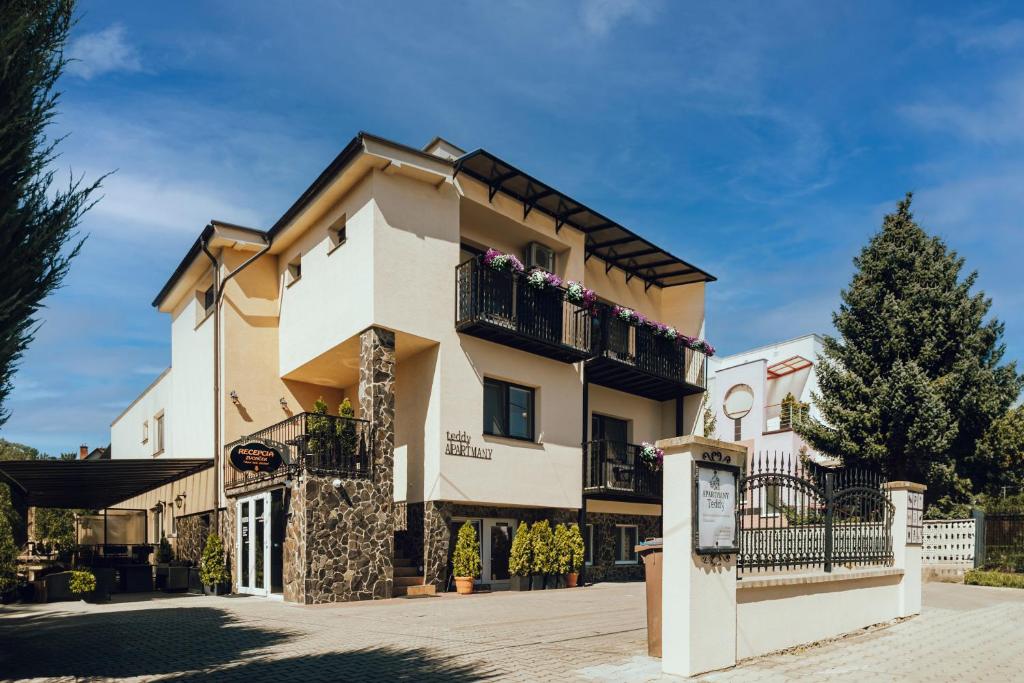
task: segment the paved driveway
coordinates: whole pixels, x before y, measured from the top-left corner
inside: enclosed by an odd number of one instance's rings
[[[465,681],[488,680],[553,681],[661,681],[659,661],[647,658],[642,584],[603,584],[582,590],[503,594],[362,603],[325,607],[297,607],[255,598],[167,597],[95,606],[75,602],[0,608],[0,676],[3,680],[44,679],[88,679],[260,681]],[[1010,680],[1022,678],[1024,655],[1017,639],[1024,628],[1024,591],[928,584],[924,615],[904,623],[795,653],[749,661],[736,669],[707,676],[706,680],[821,680]]]

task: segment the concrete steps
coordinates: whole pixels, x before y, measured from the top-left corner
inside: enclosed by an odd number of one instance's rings
[[[393,596],[398,597],[422,597],[437,594],[434,585],[425,585],[424,577],[420,574],[418,569],[409,558],[395,557],[393,563]]]

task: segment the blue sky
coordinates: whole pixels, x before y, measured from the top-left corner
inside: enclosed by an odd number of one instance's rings
[[[1024,288],[1019,283],[1024,240],[1024,11],[1012,3],[706,3],[606,0],[543,3],[512,0],[504,3],[276,2],[85,3],[68,50],[77,60],[60,83],[65,93],[54,133],[69,132],[58,167],[90,178],[117,169],[81,229],[90,236],[63,289],[48,300],[38,338],[22,362],[9,406],[14,414],[0,435],[52,453],[108,443],[110,422],[169,362],[169,320],[149,307],[153,297],[209,218],[268,228],[360,128],[418,147],[438,133],[467,149],[485,147],[720,277],[708,290],[708,339],[726,353],[813,331],[829,332],[840,289],[849,281],[852,258],[904,191],[914,190],[916,217],[966,258],[1005,324],[1009,358],[1024,358]]]

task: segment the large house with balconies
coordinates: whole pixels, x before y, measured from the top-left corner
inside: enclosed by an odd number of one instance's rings
[[[633,546],[661,533],[661,476],[657,453],[643,444],[693,431],[700,418],[710,347],[703,340],[707,273],[484,149],[467,153],[439,137],[420,150],[360,132],[272,227],[262,230],[215,221],[208,224],[152,303],[171,320],[171,366],[112,425],[113,457],[211,457],[214,467],[118,506],[147,511],[151,540],[169,536],[182,559],[194,559],[207,529],[219,529],[226,540],[235,590],[308,603],[387,597],[448,587],[454,531],[467,520],[477,528],[483,567],[479,582],[497,590],[509,584],[509,549],[519,522],[582,523],[587,555],[586,580],[639,579],[643,573]]]

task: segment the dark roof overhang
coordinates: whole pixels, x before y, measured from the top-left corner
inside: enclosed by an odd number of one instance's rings
[[[64,460],[50,459],[11,461],[0,461],[0,481],[5,480],[18,490],[28,506],[60,508],[102,509],[213,466],[213,459],[160,459],[144,458],[139,459],[83,460]]]
[[[522,203],[524,220],[534,209],[549,216],[554,220],[556,233],[567,225],[586,234],[585,259],[596,256],[605,262],[607,271],[614,267],[626,273],[627,282],[634,277],[644,281],[647,286],[667,287],[717,280],[714,276],[654,245],[623,226],[520,170],[483,149],[478,149],[455,160],[454,176],[462,173],[487,185],[490,200],[498,191]]]

